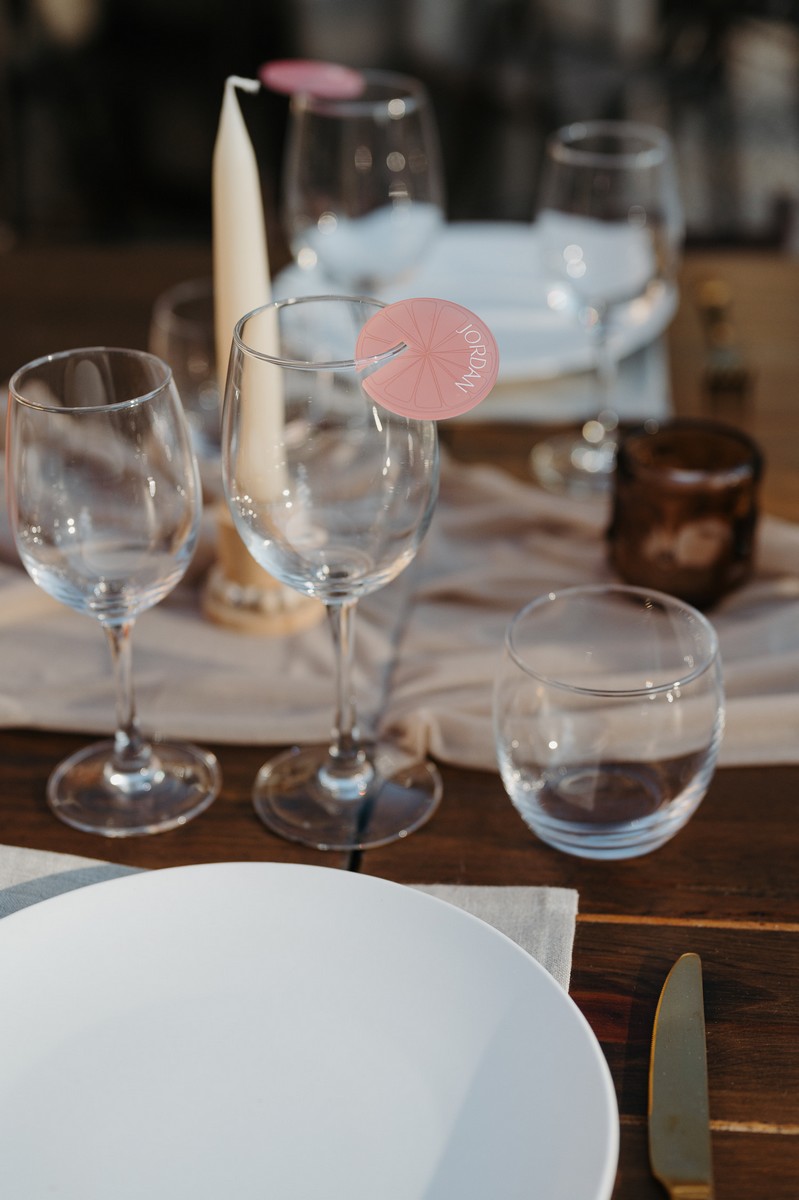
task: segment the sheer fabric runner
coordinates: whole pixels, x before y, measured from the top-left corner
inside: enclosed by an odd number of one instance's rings
[[[444,462],[440,503],[418,559],[395,582],[361,602],[357,621],[355,682],[363,726],[390,730],[409,746],[430,751],[444,762],[495,770],[491,722],[492,687],[507,622],[516,610],[539,593],[573,584],[611,579],[604,537],[608,514],[605,504],[551,496],[496,469]],[[138,621],[134,668],[140,717],[147,729],[200,742],[282,744],[327,738],[332,707],[332,654],[326,624],[287,638],[257,638],[216,627],[200,615],[199,586],[213,549],[209,535],[196,557],[192,576],[166,601]],[[761,521],[757,575],[709,613],[720,637],[728,704],[727,730],[721,753],[721,766],[799,762],[799,531],[798,525],[767,518]],[[0,536],[0,696],[0,725],[94,733],[111,732],[113,724],[111,676],[104,639],[97,624],[58,605],[35,587],[20,568],[6,530]]]

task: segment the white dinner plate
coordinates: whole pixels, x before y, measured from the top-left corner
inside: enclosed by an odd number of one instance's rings
[[[421,265],[412,275],[380,292],[378,298],[389,302],[413,296],[432,296],[460,303],[483,319],[497,339],[500,358],[499,380],[508,382],[547,379],[590,368],[594,358],[592,339],[581,326],[573,308],[566,303],[562,285],[556,285],[545,276],[538,231],[534,223],[487,222],[455,222],[443,227]],[[615,319],[611,338],[617,357],[622,358],[651,343],[664,331],[675,313],[677,298],[675,288],[655,290],[647,302],[639,301],[621,307]],[[318,267],[302,269],[292,264],[276,277],[273,287],[274,299],[335,291]],[[547,297],[557,290],[565,306],[559,310],[549,306]]]
[[[0,1156],[3,1194],[18,1200],[266,1200],[534,1200],[608,1200],[614,1183],[619,1119],[609,1070],[590,1028],[568,995],[528,954],[489,926],[436,898],[381,880],[326,868],[260,863],[232,863],[154,871],[86,887],[27,908],[0,921]]]

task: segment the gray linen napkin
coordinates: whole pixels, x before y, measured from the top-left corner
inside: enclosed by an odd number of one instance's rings
[[[43,900],[92,884],[134,873],[139,869],[92,859],[46,851],[41,851],[0,844],[0,918]]]
[[[511,886],[416,885],[418,890],[428,893],[455,905],[479,918],[513,940],[533,957],[568,991],[578,900],[577,890],[552,887]]]
[[[488,923],[513,940],[544,966],[564,989],[568,991],[578,898],[577,892],[571,889],[540,887],[477,887],[442,885],[421,885],[418,889],[455,905]],[[0,918],[38,902],[84,886],[134,873],[139,869],[86,858],[0,844]]]

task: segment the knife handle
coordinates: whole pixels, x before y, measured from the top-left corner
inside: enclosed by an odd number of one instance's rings
[[[668,1190],[671,1200],[715,1200],[712,1186],[704,1183],[690,1184],[678,1184],[670,1186]]]

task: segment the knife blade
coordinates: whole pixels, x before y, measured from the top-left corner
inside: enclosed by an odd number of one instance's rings
[[[672,1200],[714,1200],[710,1135],[704,1010],[701,960],[697,954],[685,953],[674,963],[666,979],[658,1002],[653,1029],[650,1063],[648,1105],[649,1155],[652,1173],[662,1184]]]

